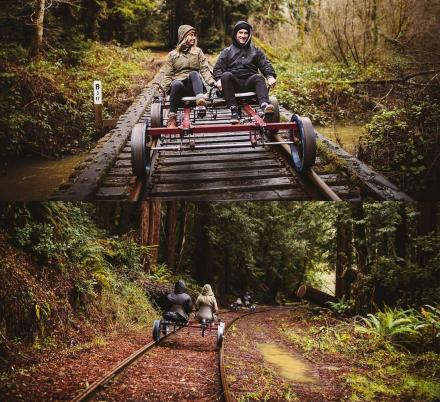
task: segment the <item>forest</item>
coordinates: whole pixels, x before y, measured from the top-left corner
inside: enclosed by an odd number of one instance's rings
[[[192,1],[164,0],[99,0],[89,1],[69,0],[57,1],[36,0],[32,1],[5,1],[0,12],[1,55],[0,70],[0,149],[3,168],[10,162],[29,155],[50,158],[83,152],[95,144],[101,134],[95,127],[90,95],[90,83],[98,77],[103,81],[105,90],[104,115],[113,118],[121,114],[162,65],[166,51],[175,46],[178,26],[185,23],[194,25],[198,31],[199,45],[215,59],[217,52],[230,43],[231,28],[237,20],[248,19],[254,26],[254,42],[264,50],[273,62],[278,75],[278,84],[274,92],[283,105],[294,112],[310,117],[314,124],[328,125],[352,123],[361,126],[363,134],[356,141],[356,154],[418,200],[438,200],[439,176],[439,72],[440,51],[437,38],[440,2],[423,0],[314,1],[310,0],[232,2],[221,0]]]
[[[110,133],[95,123],[92,89],[94,79],[103,81],[103,118],[117,120],[155,78],[164,65],[167,53],[176,46],[179,25],[190,24],[196,28],[198,44],[213,66],[223,48],[231,44],[234,23],[243,19],[253,24],[253,43],[265,52],[277,74],[277,85],[270,91],[288,111],[309,117],[318,130],[340,126],[357,128],[350,152],[405,192],[414,202],[379,201],[317,202],[205,202],[145,200],[140,201],[34,202],[31,195],[23,201],[8,202],[12,185],[0,185],[0,396],[11,401],[74,399],[108,371],[153,340],[157,347],[139,359],[132,371],[113,377],[95,400],[227,400],[219,363],[224,359],[224,372],[235,401],[439,401],[440,397],[440,44],[440,0],[48,0],[3,0],[0,15],[0,178],[30,161],[60,161],[59,171],[68,155],[83,158]],[[165,339],[155,340],[154,324],[164,322],[168,297],[181,279],[194,303],[210,285],[220,311],[213,321],[226,323],[224,339],[181,332],[158,331]],[[263,352],[272,343],[297,360],[296,367],[306,379],[286,379],[276,362],[267,360]],[[12,186],[38,174],[33,165]],[[251,294],[253,312],[236,302]],[[196,302],[187,323],[213,330],[196,321]],[[318,154],[326,156],[324,145],[318,143]],[[345,148],[345,139],[337,135],[335,141]],[[342,162],[332,159],[337,170]]]
[[[377,328],[371,320],[370,335],[376,346],[391,345],[395,359],[433,359],[438,351],[440,286],[439,209],[436,203],[407,204],[394,202],[370,203],[337,203],[319,202],[297,203],[173,203],[150,205],[146,203],[114,203],[76,204],[51,202],[35,204],[3,204],[1,211],[1,276],[0,299],[2,372],[7,380],[9,366],[21,366],[31,357],[38,362],[38,356],[72,342],[84,342],[92,336],[105,337],[107,332],[129,328],[143,328],[150,326],[158,307],[157,286],[171,286],[178,278],[186,280],[189,291],[195,297],[201,284],[210,283],[221,305],[225,306],[248,290],[260,305],[284,305],[298,300],[296,293],[300,285],[312,286],[335,294],[338,300],[325,306],[343,321],[369,314],[380,321]],[[431,384],[429,395],[437,395],[438,388]],[[346,340],[357,338],[350,332]],[[429,374],[435,383],[435,372]]]

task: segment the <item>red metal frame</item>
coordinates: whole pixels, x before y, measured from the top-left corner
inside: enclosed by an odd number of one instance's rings
[[[249,123],[233,125],[231,124],[211,125],[195,126],[191,126],[190,121],[190,116],[191,110],[189,106],[184,107],[182,124],[178,127],[174,128],[168,128],[164,127],[158,128],[148,128],[148,135],[154,137],[162,135],[172,135],[181,134],[183,130],[187,132],[189,131],[193,134],[219,134],[227,132],[231,132],[256,131],[262,127],[271,131],[280,130],[297,129],[297,122],[277,123],[266,123],[249,104],[243,104],[243,108],[247,115],[251,116],[253,121]]]

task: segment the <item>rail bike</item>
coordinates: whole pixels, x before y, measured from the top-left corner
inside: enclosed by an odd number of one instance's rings
[[[248,147],[250,143],[253,148],[285,144],[290,147],[290,156],[296,171],[303,172],[309,169],[314,165],[316,156],[316,133],[309,118],[293,114],[290,122],[280,122],[280,114],[278,100],[272,95],[269,100],[274,107],[274,113],[266,118],[257,105],[256,92],[236,93],[236,98],[239,106],[240,118],[239,124],[233,124],[229,123],[225,113],[225,100],[212,88],[205,96],[207,107],[196,106],[196,97],[189,96],[182,98],[181,103],[182,107],[178,113],[178,127],[165,127],[165,122],[169,105],[169,97],[161,96],[155,96],[152,102],[150,119],[136,124],[133,128],[131,134],[131,158],[133,174],[138,177],[146,177],[150,174],[153,151],[176,151],[181,153],[204,149],[225,148],[225,144],[197,144],[197,135],[247,132],[249,136],[249,143],[227,144],[227,147],[233,148]],[[279,130],[284,132],[280,139]],[[275,135],[279,136],[278,140],[273,139]]]
[[[153,326],[152,334],[154,342],[159,342],[162,337],[174,332],[178,329],[187,328],[190,330],[199,330],[203,338],[206,335],[216,335],[217,339],[216,341],[217,347],[221,347],[223,340],[225,327],[225,323],[218,318],[212,320],[203,318],[195,321],[190,320],[185,320],[170,313],[166,313],[162,319],[154,321]]]

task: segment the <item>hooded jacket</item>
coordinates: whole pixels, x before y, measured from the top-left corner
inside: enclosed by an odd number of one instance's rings
[[[192,311],[193,306],[191,298],[186,292],[186,288],[185,284],[183,280],[179,280],[175,285],[174,292],[167,295],[167,299],[170,305],[169,311],[177,312],[186,316]]]
[[[183,80],[187,78],[192,71],[199,71],[205,83],[213,87],[215,84],[207,59],[202,50],[196,44],[185,51],[183,51],[184,46],[183,45],[187,35],[196,29],[189,25],[181,25],[178,30],[178,43],[176,48],[168,54],[167,60],[164,68],[163,77],[160,84],[165,92],[168,93],[170,89],[172,80]]]
[[[246,79],[260,71],[266,77],[270,76],[277,77],[273,67],[262,50],[251,43],[253,31],[251,25],[245,21],[238,21],[234,28],[232,41],[232,45],[222,51],[215,65],[213,73],[216,80],[220,79],[223,72],[230,72],[239,79]],[[237,41],[236,37],[237,33],[241,29],[247,29],[249,32],[249,37],[246,43],[242,45]]]
[[[202,318],[210,319],[214,319],[214,315],[218,310],[216,299],[214,295],[211,287],[209,284],[205,284],[202,289],[202,291],[197,298],[195,305],[197,312],[197,317]]]

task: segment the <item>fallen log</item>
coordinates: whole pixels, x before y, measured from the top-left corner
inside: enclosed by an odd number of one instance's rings
[[[307,285],[301,285],[296,293],[298,297],[309,301],[321,306],[329,308],[328,302],[337,302],[338,300],[337,298],[329,294]]]

